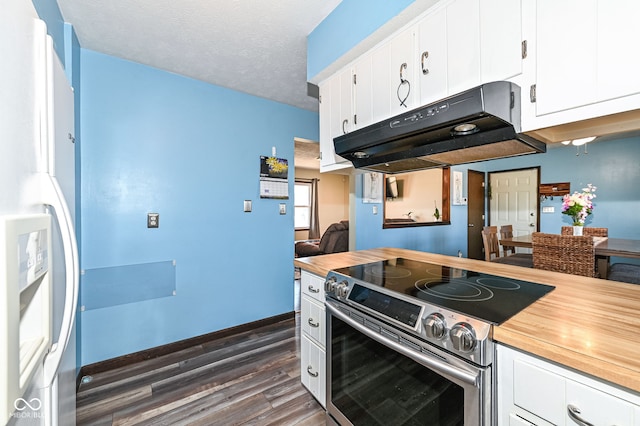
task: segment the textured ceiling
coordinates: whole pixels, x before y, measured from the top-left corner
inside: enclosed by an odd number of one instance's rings
[[[313,111],[318,111],[317,100],[307,95],[306,57],[306,37],[342,0],[143,0],[57,0],[65,20],[75,27],[81,47],[154,67],[235,90]]]

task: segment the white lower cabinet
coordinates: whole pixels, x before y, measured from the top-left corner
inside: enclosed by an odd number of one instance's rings
[[[301,382],[319,402],[326,409],[326,391],[325,340],[326,332],[325,327],[326,321],[324,303],[324,278],[318,276],[302,270],[301,277],[301,309],[300,313],[301,327],[301,349],[300,353],[301,363]]]
[[[326,378],[325,355],[325,350],[318,345],[313,341],[303,334],[301,341],[301,383],[305,386],[324,408],[326,408]]]
[[[511,425],[574,425],[579,424],[630,426],[640,426],[640,395],[591,378],[558,365],[500,345],[497,352],[498,381],[497,385],[498,403],[498,424]]]

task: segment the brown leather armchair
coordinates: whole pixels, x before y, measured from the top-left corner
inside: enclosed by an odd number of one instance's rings
[[[320,239],[319,243],[315,243],[306,241],[300,241],[295,244],[295,251],[296,257],[305,257],[331,253],[344,252],[348,250],[349,240],[349,223],[347,219],[338,223],[331,224],[324,233]]]

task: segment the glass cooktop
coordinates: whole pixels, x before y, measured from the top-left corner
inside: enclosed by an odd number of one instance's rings
[[[546,294],[556,287],[455,268],[401,258],[387,260],[337,269],[334,272],[362,281],[423,300],[435,305],[496,324],[502,323]]]

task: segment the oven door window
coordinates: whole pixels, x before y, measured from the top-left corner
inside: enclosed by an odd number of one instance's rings
[[[330,369],[331,373],[330,394],[331,403],[354,425],[433,425],[464,425],[465,402],[464,389],[429,369],[358,332],[334,316],[331,320],[332,333]]]

